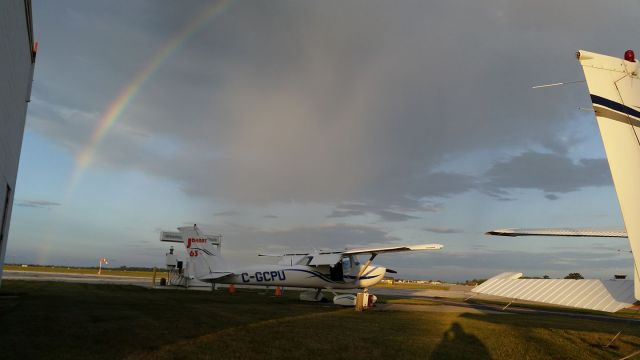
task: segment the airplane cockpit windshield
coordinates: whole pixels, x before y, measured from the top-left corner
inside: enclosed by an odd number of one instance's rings
[[[351,258],[348,256],[346,256],[341,259],[343,271],[345,273],[349,273],[351,269],[352,264],[351,263]]]

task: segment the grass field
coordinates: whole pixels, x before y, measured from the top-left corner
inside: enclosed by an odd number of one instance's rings
[[[640,330],[634,325],[551,316],[503,314],[494,315],[424,312],[369,311],[361,313],[331,305],[297,302],[297,293],[288,290],[281,299],[258,291],[240,291],[232,296],[224,291],[210,292],[167,290],[154,290],[130,286],[4,280],[0,293],[0,347],[3,359],[33,358],[49,359],[177,359],[204,358],[237,359],[258,358],[275,359],[380,358],[408,359],[616,359],[640,349]],[[612,347],[602,348],[621,329],[623,334]],[[422,302],[429,307],[437,306],[430,302]],[[409,302],[420,305],[420,301]]]

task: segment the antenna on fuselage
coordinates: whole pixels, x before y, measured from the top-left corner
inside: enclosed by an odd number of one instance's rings
[[[570,84],[580,83],[584,83],[586,81],[584,80],[579,80],[575,81],[563,82],[553,83],[541,85],[532,86],[531,88],[534,89],[544,88],[548,87],[552,87]]]

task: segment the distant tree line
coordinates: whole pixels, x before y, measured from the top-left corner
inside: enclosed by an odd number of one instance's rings
[[[456,284],[461,285],[476,286],[481,284],[487,280],[488,279],[475,279],[474,277],[474,279],[463,281],[465,282],[459,282]]]
[[[98,269],[98,266],[80,266],[58,265],[52,265],[30,264],[15,264],[5,263],[6,266],[20,266],[25,265],[31,267],[40,267],[57,268],[80,269]],[[135,267],[121,266],[117,268],[115,267],[111,267],[103,266],[103,268],[107,268],[111,270],[115,269],[125,271],[153,271],[153,267]]]

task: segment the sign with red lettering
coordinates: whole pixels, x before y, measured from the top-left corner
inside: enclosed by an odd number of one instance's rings
[[[187,245],[187,246],[185,247],[190,248],[192,244],[204,244],[207,242],[207,238],[188,238]]]

